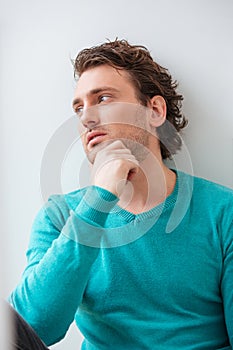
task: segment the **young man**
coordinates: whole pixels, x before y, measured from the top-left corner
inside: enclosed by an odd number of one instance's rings
[[[233,344],[233,240],[233,191],[217,184],[166,167],[163,160],[175,153],[182,146],[179,131],[187,124],[180,111],[182,96],[176,92],[176,86],[167,70],[155,63],[145,47],[131,45],[125,41],[116,40],[80,52],[74,63],[75,74],[78,79],[73,104],[78,117],[84,150],[92,166],[91,185],[68,194],[52,196],[38,215],[33,225],[28,254],[28,264],[21,282],[13,292],[10,299],[13,306],[27,321],[47,345],[54,344],[64,337],[74,318],[85,339],[82,350],[113,349],[172,349],[230,349]]]

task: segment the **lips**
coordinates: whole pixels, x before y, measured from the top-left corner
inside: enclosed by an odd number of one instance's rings
[[[106,133],[102,131],[90,131],[92,132],[88,132],[87,137],[87,145],[91,144],[92,145],[96,144],[94,143],[99,143],[102,139],[102,137],[106,135]]]

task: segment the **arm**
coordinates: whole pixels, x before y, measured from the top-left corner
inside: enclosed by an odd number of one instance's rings
[[[23,275],[22,280],[10,297],[10,301],[15,308],[34,329],[44,342],[48,345],[55,343],[64,337],[82,300],[83,294],[88,281],[91,268],[99,252],[101,241],[104,237],[104,225],[109,212],[118,200],[117,195],[122,193],[130,171],[137,171],[138,163],[129,150],[119,141],[115,141],[98,152],[92,169],[93,181],[94,186],[89,187],[84,197],[74,210],[59,196],[53,196],[47,204],[38,215],[33,226],[28,253],[28,265]],[[118,183],[122,183],[119,189]]]
[[[29,247],[27,254],[28,264],[24,272],[21,282],[10,296],[10,301],[15,308],[34,329],[44,342],[48,345],[55,343],[64,337],[74,317],[81,300],[88,280],[91,267],[97,256],[99,251],[96,240],[99,236],[92,241],[89,236],[95,232],[94,227],[99,233],[103,226],[111,207],[115,205],[117,198],[113,194],[98,188],[90,187],[75,210],[70,212],[70,208],[61,196],[52,196],[45,207],[40,211],[33,225]],[[89,246],[83,244],[86,236]]]
[[[232,323],[233,317],[233,223],[232,216],[229,215],[232,212],[230,211],[226,211],[230,217],[231,219],[231,224],[226,225],[224,230],[225,234],[223,238],[222,244],[223,250],[223,265],[222,272],[221,289],[223,300],[225,319],[229,340],[232,347],[233,347],[233,321]]]

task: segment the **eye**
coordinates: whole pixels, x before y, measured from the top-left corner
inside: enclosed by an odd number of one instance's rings
[[[107,100],[111,97],[108,95],[101,95],[98,100],[100,102],[104,102],[109,101]]]
[[[80,116],[81,118],[83,111],[83,106],[78,106],[80,107],[75,108],[75,112],[79,118]]]

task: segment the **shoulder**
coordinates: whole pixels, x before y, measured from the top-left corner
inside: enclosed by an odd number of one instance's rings
[[[215,200],[215,201],[220,199],[223,200],[228,200],[233,201],[233,189],[201,177],[195,176],[179,171],[178,172],[178,178],[182,179],[182,181],[186,183],[190,183],[192,187],[193,195],[198,195],[196,196],[207,198],[211,198]]]
[[[224,204],[231,203],[233,209],[233,189],[206,179],[199,177],[194,177],[194,190],[200,198],[210,200],[214,203],[219,205]]]
[[[223,228],[227,229],[229,226],[232,227],[233,219],[233,190],[230,188],[225,186],[203,178],[195,176],[180,172],[178,172],[178,178],[180,177],[182,179],[181,183],[187,183],[192,184],[189,186],[190,194],[190,201],[189,203],[190,213],[198,219],[204,218],[209,221],[217,223]],[[183,197],[187,195],[187,189],[186,187]]]

